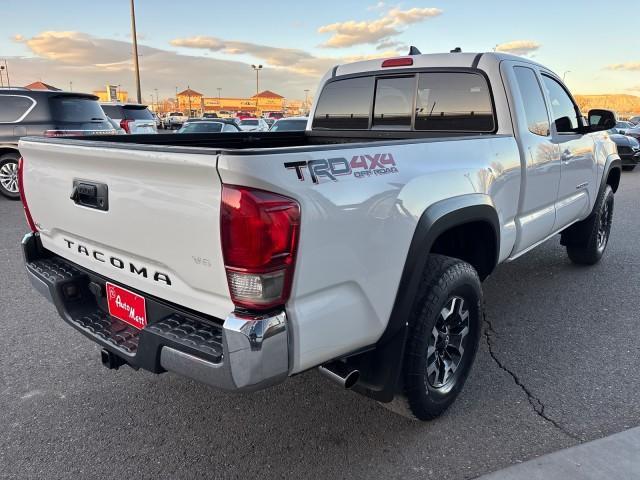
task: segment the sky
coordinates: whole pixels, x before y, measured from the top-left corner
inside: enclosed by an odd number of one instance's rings
[[[161,99],[189,87],[208,96],[233,96],[249,97],[255,93],[255,74],[250,64],[262,64],[260,90],[269,89],[294,100],[304,98],[306,88],[313,94],[322,75],[334,65],[362,59],[407,54],[409,45],[415,45],[424,53],[446,52],[458,46],[467,52],[498,50],[530,57],[562,75],[575,94],[623,93],[640,95],[640,36],[631,32],[622,35],[625,9],[614,8],[612,3],[588,0],[541,0],[525,2],[501,0],[377,1],[335,0],[305,1],[135,0],[143,101],[149,102],[156,88]],[[94,1],[80,0],[0,0],[3,9],[0,25],[0,59],[7,59],[12,85],[24,85],[39,80],[67,90],[86,91],[104,89],[106,84],[119,85],[133,97],[134,81],[132,66],[129,0]]]

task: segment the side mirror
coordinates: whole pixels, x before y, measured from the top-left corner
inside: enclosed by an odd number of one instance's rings
[[[588,112],[589,130],[592,132],[602,131],[611,129],[615,128],[616,122],[615,114],[613,111],[602,109],[593,109]]]

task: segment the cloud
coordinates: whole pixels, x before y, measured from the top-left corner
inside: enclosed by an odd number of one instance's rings
[[[397,49],[402,46],[404,46],[404,43],[399,41],[389,40],[387,41],[380,42],[377,46],[376,44],[376,50],[381,51],[387,50],[392,48]]]
[[[625,62],[627,63],[612,64],[607,66],[606,69],[610,70],[619,71],[640,71],[640,62]]]
[[[541,45],[537,42],[529,40],[517,40],[500,44],[496,46],[496,51],[501,52],[508,53],[516,55],[526,55],[530,54],[539,49]]]
[[[392,8],[381,18],[370,21],[356,21],[352,20],[325,25],[318,28],[318,33],[331,33],[331,37],[320,46],[328,48],[340,48],[363,44],[372,44],[387,41],[392,37],[402,33],[401,28],[411,24],[418,23],[442,14],[442,10],[435,8],[412,8],[404,11],[397,8]]]
[[[197,49],[206,49],[212,51],[235,55],[242,54],[247,54],[263,60],[272,66],[283,67],[294,65],[300,66],[308,61],[315,58],[309,53],[299,49],[281,48],[262,45],[249,42],[233,41],[226,41],[215,37],[207,36],[194,36],[194,37],[171,39],[171,45],[181,47]],[[307,65],[303,70],[309,70],[311,66]]]
[[[367,9],[369,11],[378,11],[384,9],[386,5],[384,1],[378,1],[376,4],[368,6]]]
[[[386,50],[372,54],[341,57],[319,57],[299,49],[282,48],[262,45],[248,42],[230,41],[208,36],[195,36],[193,37],[173,39],[170,43],[174,46],[196,49],[202,49],[214,52],[218,52],[229,55],[249,55],[270,66],[279,69],[294,72],[298,74],[317,77],[322,75],[333,66],[339,64],[399,55],[397,51],[391,49],[396,43],[385,46]]]
[[[82,32],[66,31],[46,31],[29,38],[13,38],[17,42],[26,45],[32,55],[28,57],[18,57],[8,58],[12,82],[18,85],[25,85],[38,79],[65,89],[72,80],[74,91],[91,91],[104,88],[106,84],[119,84],[133,96],[134,92],[130,41],[115,40],[96,37]],[[176,86],[182,90],[189,84],[192,88],[206,94],[215,95],[214,88],[221,87],[224,96],[246,96],[255,92],[255,75],[247,63],[232,60],[188,55],[139,44],[143,100],[148,102],[152,91],[157,87],[161,97],[174,96]],[[273,90],[289,98],[303,98],[305,89],[314,89],[317,83],[317,76],[303,75],[293,69],[277,68],[265,68],[260,75],[261,88]],[[322,73],[334,65],[323,64],[307,54],[317,70],[324,66]],[[299,53],[289,53],[290,58],[298,58],[298,64],[305,55]],[[266,49],[263,54],[273,59],[275,53]],[[237,42],[230,47],[242,51],[242,45]],[[275,56],[283,62],[284,57]]]

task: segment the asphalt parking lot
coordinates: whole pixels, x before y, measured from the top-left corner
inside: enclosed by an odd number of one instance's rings
[[[53,307],[32,290],[23,271],[19,242],[26,228],[20,203],[0,200],[0,478],[425,478],[456,479],[471,478],[548,452],[640,425],[640,314],[637,306],[640,283],[640,171],[625,172],[616,199],[612,236],[603,262],[590,268],[572,266],[557,237],[515,262],[500,266],[485,284],[487,311],[485,333],[473,372],[460,398],[441,420],[422,424],[399,417],[367,399],[338,388],[314,372],[300,375],[273,389],[244,396],[225,394],[171,374],[158,376],[125,368],[111,372],[100,365],[99,348],[61,321]]]

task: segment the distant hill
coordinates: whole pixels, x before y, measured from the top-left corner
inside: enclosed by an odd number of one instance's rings
[[[612,110],[616,112],[620,118],[625,118],[640,114],[640,97],[626,94],[603,94],[601,95],[576,95],[574,96],[583,114],[587,113],[589,109],[596,108],[602,108]]]

